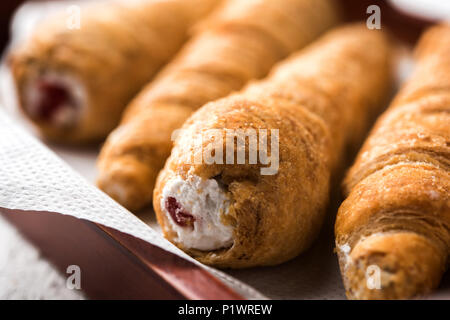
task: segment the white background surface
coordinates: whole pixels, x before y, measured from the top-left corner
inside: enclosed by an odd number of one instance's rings
[[[70,290],[66,288],[66,278],[60,274],[43,258],[42,258],[37,250],[27,242],[22,237],[13,227],[2,218],[0,218],[0,299],[83,299],[83,294],[77,290]]]

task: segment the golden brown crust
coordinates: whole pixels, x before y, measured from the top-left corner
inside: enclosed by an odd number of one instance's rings
[[[155,177],[170,154],[172,132],[181,126],[191,112],[208,102],[225,96],[234,91],[241,89],[249,80],[265,76],[276,62],[305,45],[338,21],[337,14],[333,1],[327,0],[314,1],[308,0],[251,0],[247,1],[229,0],[208,19],[197,28],[198,35],[187,44],[173,62],[160,73],[155,81],[149,84],[134,100],[128,107],[118,131],[127,131],[126,138],[120,140],[108,139],[99,158],[99,172],[98,185],[127,208],[135,210],[151,203]],[[108,170],[113,167],[119,168],[121,162],[134,156],[137,163],[143,153],[148,161],[137,166],[134,172],[117,170],[114,174]],[[163,111],[166,104],[179,106],[179,115],[169,107],[164,117],[153,116],[155,109]],[[128,196],[120,196],[114,191],[118,188],[125,189]],[[134,138],[145,135],[147,139]]]
[[[349,298],[358,299],[387,298],[403,299],[425,294],[437,286],[447,263],[450,246],[450,131],[450,26],[443,25],[433,28],[424,35],[417,49],[418,64],[412,77],[404,86],[389,108],[378,121],[345,179],[344,188],[348,196],[339,210],[336,223],[336,243],[339,249],[346,245],[350,255],[347,265],[340,263]],[[369,260],[379,266],[383,272],[389,272],[389,279],[380,290],[370,290],[365,285],[364,272]],[[338,249],[341,262],[346,254]],[[415,240],[401,240],[406,234]],[[366,237],[370,237],[370,243],[366,243]]]
[[[260,175],[261,164],[187,164],[184,156],[196,149],[177,140],[164,169],[160,173],[154,195],[154,207],[159,222],[166,237],[178,246],[202,262],[216,266],[238,268],[262,265],[273,265],[291,259],[309,246],[319,231],[328,199],[330,179],[347,145],[354,143],[354,134],[361,135],[367,128],[369,120],[367,114],[377,114],[388,95],[391,83],[390,62],[390,46],[384,34],[377,31],[370,31],[363,25],[351,25],[330,32],[320,40],[276,68],[267,80],[251,85],[241,93],[207,104],[195,113],[184,125],[187,135],[209,129],[279,129],[279,169],[275,175]],[[213,251],[190,250],[177,241],[164,210],[160,205],[165,184],[178,175],[185,179],[192,175],[207,179],[220,177],[221,182],[225,185],[232,202],[227,222],[234,227],[234,244],[229,248]],[[206,146],[213,141],[204,138],[202,146]],[[354,118],[355,114],[360,116],[357,122]],[[378,50],[365,50],[369,47]]]
[[[18,91],[20,106],[24,106],[27,86],[39,76],[48,73],[62,73],[76,79],[83,86],[87,96],[81,117],[73,127],[60,127],[48,122],[33,118],[34,123],[45,137],[59,142],[70,143],[99,142],[116,126],[125,107],[133,97],[177,51],[186,39],[189,28],[198,19],[210,11],[221,0],[181,0],[159,1],[147,0],[145,1],[116,1],[90,4],[81,6],[81,29],[71,29],[67,28],[67,15],[62,14],[51,17],[37,27],[30,39],[12,52],[9,59]]]
[[[353,249],[349,258],[352,262],[345,266],[345,261],[341,261],[341,269],[344,273],[345,284],[348,297],[354,299],[403,299],[411,296],[411,292],[415,292],[415,296],[421,296],[426,294],[439,284],[441,276],[445,269],[445,259],[442,250],[426,237],[416,233],[400,232],[387,233],[383,236],[373,236],[357,243]],[[373,282],[368,284],[369,277],[376,275],[366,271],[375,266],[378,268],[379,275],[379,287]]]

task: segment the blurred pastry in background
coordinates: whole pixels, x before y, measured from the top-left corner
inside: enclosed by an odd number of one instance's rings
[[[44,137],[54,141],[65,143],[84,143],[101,141],[119,122],[123,110],[129,102],[137,93],[178,50],[187,39],[189,30],[196,20],[208,14],[221,0],[147,0],[137,1],[114,0],[116,1],[80,2],[78,25],[76,16],[71,16],[65,11],[51,15],[37,25],[31,36],[10,53],[9,60],[17,90],[20,107],[25,115],[34,123]],[[77,14],[76,10],[70,14]]]
[[[308,44],[339,21],[339,14],[334,0],[228,0],[199,26],[199,32],[182,50],[178,55],[129,105],[118,128],[112,132],[102,150],[98,162],[99,175],[98,186],[116,200],[129,209],[135,211],[151,203],[156,177],[169,155],[173,144],[171,138],[175,130],[181,127],[190,114],[207,102],[223,97],[234,91],[239,90],[250,80],[264,77],[276,62]]]

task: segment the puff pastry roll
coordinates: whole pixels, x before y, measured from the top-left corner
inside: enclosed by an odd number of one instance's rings
[[[200,18],[209,13],[221,0],[148,0],[136,1],[117,0],[80,4],[79,27],[71,24],[70,16],[64,12],[51,16],[37,26],[32,35],[10,54],[10,63],[17,89],[20,106],[24,113],[37,127],[44,136],[52,140],[65,143],[83,143],[101,140],[118,124],[123,110],[129,102],[138,92],[179,49],[186,40],[189,28]]]
[[[167,162],[158,179],[154,194],[154,208],[165,237],[203,263],[223,267],[237,268],[281,263],[294,257],[309,247],[320,229],[329,197],[330,176],[335,172],[346,146],[353,144],[365,131],[370,118],[379,111],[390,90],[392,76],[390,72],[390,45],[384,34],[378,31],[371,31],[359,24],[346,26],[330,32],[316,42],[277,67],[266,80],[250,85],[240,93],[209,103],[200,109],[186,122]]]
[[[446,268],[450,249],[450,41],[450,26],[443,25],[432,28],[424,35],[417,49],[417,63],[416,70],[378,122],[360,152],[344,183],[347,198],[339,209],[336,224],[336,241],[341,269],[348,297],[352,299],[405,299],[428,293],[439,284],[440,279]]]
[[[228,95],[230,92],[241,89],[250,79],[265,77],[274,64],[295,50],[304,46],[338,21],[334,0],[228,0],[203,23],[197,36],[188,43],[174,61],[165,68],[157,78],[143,90],[127,109],[120,125],[109,137],[101,153],[98,164],[99,173],[98,186],[116,200],[129,209],[135,211],[151,203],[155,180],[169,155],[172,145],[171,137],[173,132],[180,127],[192,112],[206,103]]]

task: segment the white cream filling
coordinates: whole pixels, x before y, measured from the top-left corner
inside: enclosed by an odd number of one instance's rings
[[[185,247],[202,250],[214,250],[231,246],[233,243],[233,227],[222,224],[221,217],[229,212],[230,201],[226,194],[221,188],[216,180],[212,179],[204,180],[197,176],[192,176],[185,180],[179,176],[177,176],[166,183],[163,189],[160,206],[170,222],[172,230],[176,232],[177,236],[176,242],[183,244]],[[184,227],[177,224],[173,220],[170,214],[166,209],[166,202],[169,197],[174,197],[184,210],[193,216],[195,220],[192,227]]]
[[[42,98],[42,93],[39,87],[39,82],[42,81],[55,84],[62,87],[67,88],[69,95],[70,95],[74,105],[64,105],[58,108],[53,114],[50,120],[53,125],[60,127],[70,126],[76,122],[80,117],[85,104],[87,100],[86,92],[84,87],[78,79],[71,75],[66,73],[53,71],[49,71],[30,80],[25,88],[24,97],[25,104],[24,107],[26,111],[32,118],[36,118],[40,114],[39,105]]]

